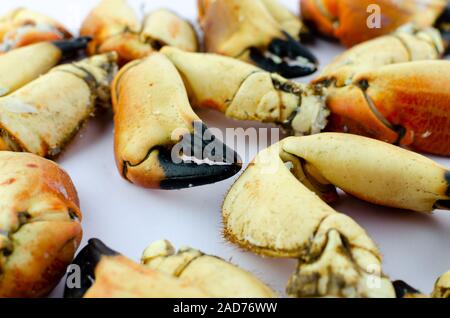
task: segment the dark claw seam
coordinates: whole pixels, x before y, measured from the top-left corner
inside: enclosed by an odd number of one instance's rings
[[[296,78],[310,75],[317,71],[318,67],[318,61],[308,48],[297,41],[291,36],[284,31],[285,39],[274,39],[269,46],[267,52],[263,52],[255,47],[250,50],[250,57],[257,65],[267,71],[277,73],[286,78]],[[283,61],[277,61],[273,58],[279,58]],[[274,57],[269,56],[274,54]]]
[[[65,288],[64,295],[65,298],[82,298],[92,285],[95,280],[95,270],[98,264],[103,256],[115,256],[120,254],[105,245],[104,243],[97,239],[90,239],[87,246],[82,249],[73,262],[71,266],[78,266],[81,271],[80,274],[81,274],[80,281],[81,283],[80,288],[69,288],[67,283]]]
[[[224,144],[215,137],[203,123],[199,122],[194,122],[194,133],[183,137],[180,143],[175,146],[170,151],[166,148],[159,148],[159,163],[165,173],[165,179],[160,184],[160,189],[171,190],[187,188],[214,183],[225,180],[235,175],[241,170],[242,166],[241,160],[236,152]],[[180,162],[174,162],[172,156],[172,152],[179,153],[184,156],[178,158]]]
[[[403,281],[394,281],[393,284],[397,298],[404,298],[408,295],[419,295],[422,293],[409,285]]]
[[[74,39],[58,41],[53,42],[54,45],[59,48],[64,56],[69,56],[78,52],[78,51],[86,49],[88,44],[92,39],[93,38],[89,37],[83,36],[85,37],[79,37]]]

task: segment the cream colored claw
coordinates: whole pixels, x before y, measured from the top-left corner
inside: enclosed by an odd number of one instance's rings
[[[299,267],[291,279],[288,288],[288,293],[293,296],[304,297],[328,296],[347,297],[395,297],[391,282],[383,276],[381,269],[381,256],[379,250],[363,229],[350,218],[337,212],[326,204],[313,192],[300,182],[290,170],[293,166],[290,156],[283,152],[283,142],[261,152],[228,193],[223,206],[223,214],[225,229],[225,236],[231,241],[246,249],[265,256],[293,258],[299,259]],[[375,276],[379,283],[375,288],[371,283]],[[299,174],[300,179],[305,178]]]

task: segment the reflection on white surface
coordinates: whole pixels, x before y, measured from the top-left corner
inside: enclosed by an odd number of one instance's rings
[[[138,261],[144,249],[151,242],[162,239],[169,239],[176,246],[189,245],[233,262],[251,271],[281,293],[295,267],[295,261],[266,259],[240,251],[222,239],[222,231],[220,210],[225,194],[232,184],[233,179],[214,185],[174,192],[154,191],[139,188],[129,184],[121,179],[115,167],[113,152],[113,128],[111,114],[103,114],[89,123],[59,161],[72,177],[78,189],[83,211],[84,245],[87,239],[97,237],[115,249]],[[341,202],[334,208],[349,215],[366,228],[370,235],[379,245],[384,256],[384,271],[393,279],[403,279],[425,292],[430,292],[437,277],[450,268],[450,213],[440,211],[430,216],[374,206],[343,195]],[[75,33],[83,18],[97,1],[87,0],[58,1],[54,0],[0,0],[0,14],[18,6],[25,6],[48,14],[60,20]],[[172,9],[195,22],[196,16],[196,0],[163,0],[141,1],[129,0],[139,12],[165,7]],[[200,110],[199,115],[212,127],[222,128],[262,126],[251,123],[238,123],[224,118],[221,114]],[[313,49],[324,66],[343,49],[334,44],[318,41]],[[297,10],[298,0],[284,0],[293,10]],[[441,163],[449,167],[450,159],[435,158]],[[59,298],[62,294],[62,285],[52,295]],[[250,152],[255,154],[257,145],[250,145]]]

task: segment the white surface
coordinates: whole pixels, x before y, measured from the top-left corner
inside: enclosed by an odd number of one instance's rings
[[[266,259],[241,251],[223,240],[220,208],[225,194],[232,184],[234,179],[213,185],[175,192],[152,191],[136,187],[122,180],[115,167],[113,152],[113,127],[111,115],[103,115],[92,120],[68,149],[59,162],[69,173],[77,186],[84,216],[83,222],[84,234],[83,247],[87,239],[94,237],[100,238],[113,248],[138,261],[142,252],[149,243],[163,238],[171,240],[177,247],[188,245],[229,260],[253,272],[281,293],[296,265],[295,261]],[[379,245],[384,256],[384,271],[393,279],[403,279],[425,292],[430,292],[437,277],[450,268],[450,212],[439,211],[431,216],[373,206],[353,198],[343,196],[341,202],[334,207],[352,217],[367,230],[369,234]],[[97,1],[83,0],[60,1],[52,0],[0,0],[0,14],[16,6],[25,6],[49,14],[63,22],[72,30],[76,32],[82,20]],[[145,3],[146,11],[163,7],[170,8],[195,22],[196,16],[196,0],[165,0],[129,1],[142,13],[142,3]],[[227,120],[220,114],[201,111],[200,116],[212,127],[250,127],[255,125],[239,123]],[[338,45],[318,41],[314,49],[323,66],[342,50]],[[297,0],[284,0],[293,10],[297,10]],[[434,158],[441,163],[450,168],[450,159]],[[62,296],[62,285],[53,292],[54,297]],[[251,145],[250,152],[255,153],[255,145]]]

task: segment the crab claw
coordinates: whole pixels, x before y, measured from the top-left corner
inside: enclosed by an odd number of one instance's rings
[[[318,59],[310,52],[308,48],[291,37],[288,33],[284,33],[287,39],[274,39],[270,44],[266,52],[262,52],[258,49],[254,48],[250,49],[250,57],[256,65],[270,72],[277,73],[286,78],[294,78],[307,76],[316,72],[318,67]]]
[[[88,244],[78,255],[68,271],[66,281],[65,298],[125,298],[202,298],[207,297],[234,298],[238,296],[249,298],[273,298],[277,296],[271,289],[251,274],[229,263],[218,258],[206,255],[194,249],[186,248],[175,254],[173,247],[168,241],[158,241],[147,248],[142,259],[143,265],[135,263],[114,251],[97,239],[91,239]]]
[[[241,59],[247,62],[252,62],[269,71],[278,73],[289,78],[309,75],[317,70],[317,60],[309,50],[299,43],[300,36],[304,31],[304,27],[300,20],[276,0],[221,0],[215,1],[199,0],[200,21],[205,35],[205,44],[208,52],[215,53]]]
[[[278,124],[298,135],[317,133],[325,128],[329,112],[325,105],[325,93],[320,86],[302,84],[290,81],[274,73],[270,73],[250,64],[228,57],[214,54],[190,53],[171,47],[164,47],[161,51],[173,64],[181,74],[189,95],[192,104],[196,107],[210,108],[224,113],[227,117],[237,120],[255,121]]]
[[[335,211],[324,202],[308,187],[319,180],[312,166],[308,168],[299,160],[284,149],[284,140],[282,142],[262,151],[233,186],[225,199],[223,207],[224,232],[227,239],[241,247],[262,255],[272,257],[295,258],[299,260],[299,264],[289,283],[288,294],[292,296],[305,297],[337,296],[342,297],[394,297],[395,293],[390,281],[381,273],[381,255],[375,244],[361,227],[348,217]],[[370,283],[375,274],[380,284],[373,287]],[[308,170],[312,173],[307,177]]]
[[[53,42],[53,43],[56,47],[60,49],[63,55],[70,55],[77,52],[77,51],[86,49],[89,43],[92,39],[92,38],[87,36],[83,36],[74,39],[58,41]]]
[[[191,108],[185,87],[181,77],[171,62],[163,54],[155,53],[145,59],[128,64],[116,77],[113,87],[113,103],[115,111],[115,149],[117,165],[123,177],[131,182],[144,187],[168,189],[177,189],[208,184],[226,179],[236,174],[241,168],[241,163],[237,154],[226,146],[208,130]]]
[[[142,262],[146,267],[163,272],[182,279],[192,284],[196,284],[213,297],[224,298],[273,298],[278,297],[276,293],[252,274],[226,261],[214,256],[207,255],[195,249],[185,247],[176,252],[171,243],[167,241],[159,241],[150,245],[145,251],[142,258]]]
[[[388,34],[404,24],[412,23],[420,27],[432,27],[448,3],[448,0],[410,0],[406,1],[388,0],[379,1],[375,4],[373,0],[324,0],[320,1],[312,0],[301,0],[301,10],[302,16],[305,22],[312,26],[322,34],[326,36],[338,39],[345,45],[350,47],[359,43]],[[376,13],[380,15],[379,27],[373,13]],[[367,23],[373,24],[373,28]]]
[[[450,155],[450,119],[448,85],[450,81],[449,61],[434,61],[440,58],[443,51],[442,39],[436,29],[418,29],[411,27],[403,27],[393,34],[369,41],[354,47],[343,54],[327,67],[313,83],[327,86],[327,105],[331,112],[329,130],[359,134],[389,142],[411,147],[415,150],[441,155]]]
[[[6,52],[13,49],[29,45],[40,42],[62,40],[67,39],[72,37],[65,27],[51,18],[39,13],[23,8],[19,8],[12,11],[0,19],[0,52]]]
[[[448,271],[438,279],[435,285],[434,291],[432,295],[432,297],[437,298],[450,298],[450,271]]]
[[[450,197],[450,170],[419,154],[376,140],[354,135],[334,133],[325,133],[317,135],[299,138],[288,138],[283,143],[283,149],[292,155],[303,160],[312,166],[317,179],[321,178],[350,194],[361,199],[375,204],[420,212],[431,212],[437,208],[448,208]]]
[[[0,270],[1,274],[0,285],[0,298],[35,298],[47,296],[58,283],[63,276],[66,268],[72,260],[81,240],[82,234],[81,221],[82,217],[78,195],[71,179],[57,164],[31,154],[0,151],[0,174],[2,205],[0,212]]]
[[[82,126],[94,114],[96,106],[105,105],[110,105],[110,82],[117,69],[116,61],[117,56],[114,52],[81,60],[75,63],[65,64],[56,67],[44,75],[23,86],[12,93],[0,98],[0,150],[25,151],[49,158],[56,158],[76,134]],[[39,55],[48,52],[61,52],[56,47],[47,43],[40,43]],[[30,67],[28,63],[21,63],[27,66],[18,64],[17,68],[23,71],[22,76],[24,81],[29,75],[28,71],[37,71],[35,67]],[[27,47],[22,50],[29,50],[33,47]]]
[[[423,294],[418,290],[403,281],[395,281],[394,280],[393,285],[395,289],[397,299],[398,298],[414,298],[423,297]]]

